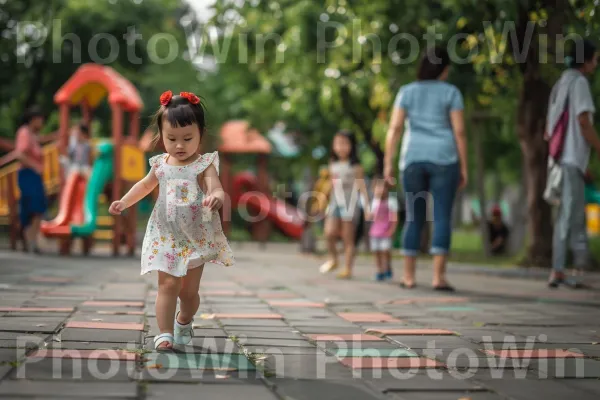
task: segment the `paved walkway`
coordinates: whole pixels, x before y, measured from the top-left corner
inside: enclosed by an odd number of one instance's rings
[[[228,269],[208,265],[201,287],[202,304],[195,321],[195,340],[171,355],[152,352],[151,339],[157,332],[154,310],[156,284],[154,275],[139,277],[139,260],[104,256],[60,258],[52,254],[38,257],[0,250],[0,398],[175,399],[333,399],[480,400],[599,399],[600,388],[600,291],[548,290],[542,280],[520,279],[473,273],[468,266],[455,266],[449,280],[460,290],[452,295],[429,290],[430,266],[419,265],[418,289],[404,290],[391,283],[374,283],[370,258],[360,258],[353,281],[338,281],[332,276],[320,276],[316,271],[322,259],[296,253],[296,246],[270,245],[263,249],[247,244],[234,247],[239,264]]]

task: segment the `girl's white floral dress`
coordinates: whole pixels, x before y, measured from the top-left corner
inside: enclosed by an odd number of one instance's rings
[[[195,161],[185,166],[173,166],[166,163],[168,153],[152,157],[149,162],[159,181],[159,196],[148,222],[143,244],[141,261],[143,274],[156,270],[180,277],[186,275],[188,269],[194,268],[209,262],[230,266],[234,264],[234,257],[228,242],[223,232],[218,212],[201,205],[205,196],[198,182],[198,175],[212,164],[219,172],[219,160],[217,152],[202,155]]]

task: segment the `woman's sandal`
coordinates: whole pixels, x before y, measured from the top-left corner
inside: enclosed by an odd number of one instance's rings
[[[175,344],[181,345],[185,345],[189,344],[192,340],[193,336],[193,318],[189,323],[184,325],[178,322],[177,319],[178,312],[175,319],[174,330],[174,340]]]
[[[156,351],[159,352],[168,352],[173,351],[174,337],[172,334],[168,333],[162,333],[160,334],[155,336],[154,339],[154,346]],[[161,344],[166,343],[164,342],[170,343],[172,347],[168,347],[164,346],[160,347]]]
[[[443,284],[441,285],[433,286],[433,290],[438,291],[454,292],[455,290],[455,288],[448,284]]]
[[[401,282],[400,284],[400,288],[401,287],[405,289],[412,289],[416,287],[416,284],[414,283],[410,285],[407,284],[403,282]]]

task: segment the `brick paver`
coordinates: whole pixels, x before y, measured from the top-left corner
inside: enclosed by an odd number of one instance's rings
[[[139,276],[139,261],[129,258],[114,259],[99,252],[90,258],[61,258],[53,254],[41,257],[0,251],[0,398],[126,398],[130,399],[191,398],[200,393],[213,399],[250,398],[343,399],[539,399],[598,399],[600,391],[600,291],[547,290],[542,280],[475,273],[474,267],[456,266],[448,276],[458,290],[457,294],[439,293],[427,287],[432,268],[426,263],[419,264],[418,289],[404,290],[395,283],[373,283],[372,259],[358,259],[353,280],[343,281],[317,273],[322,259],[297,254],[292,246],[269,244],[264,251],[246,243],[235,250],[241,261],[233,268],[206,267],[201,288],[201,307],[194,320],[195,338],[188,346],[178,346],[173,354],[156,353],[152,347],[152,338],[158,331],[155,318],[156,284],[154,275]],[[600,281],[594,274],[589,281]]]

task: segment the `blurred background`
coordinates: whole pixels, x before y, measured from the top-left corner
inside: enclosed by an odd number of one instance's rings
[[[54,96],[84,64],[93,63],[111,68],[136,88],[144,106],[139,113],[139,141],[135,143],[146,159],[157,152],[147,145],[153,130],[150,124],[162,91],[191,91],[200,95],[208,113],[209,132],[202,151],[221,150],[228,140],[254,140],[253,144],[268,143],[269,150],[225,153],[231,190],[238,184],[243,192],[249,186],[240,173],[247,172],[259,177],[260,190],[290,207],[306,211],[307,206],[297,202],[302,193],[319,187],[320,169],[327,165],[332,136],[340,129],[349,129],[359,137],[360,160],[369,178],[381,172],[384,140],[391,108],[399,87],[414,80],[419,53],[432,43],[446,43],[460,63],[454,63],[449,80],[460,88],[465,100],[471,178],[467,189],[460,194],[456,205],[453,250],[458,261],[482,263],[549,266],[552,237],[551,210],[541,197],[545,176],[547,147],[542,137],[549,91],[563,69],[557,34],[576,34],[598,42],[600,25],[598,1],[410,0],[47,0],[0,0],[0,157],[0,179],[9,179],[15,163],[9,157],[24,110],[38,104],[48,116],[42,132],[47,147],[53,145],[60,127],[60,112]],[[302,223],[269,219],[270,227],[253,228],[233,212],[230,239],[296,242],[306,251],[319,250],[320,222],[307,227]],[[499,209],[511,232],[509,250],[504,255],[491,258],[483,236],[491,209]],[[99,102],[90,121],[92,141],[112,140],[114,132],[111,108],[107,100]],[[591,199],[588,205],[588,228],[596,257],[600,257],[598,205]],[[10,229],[10,210],[16,206],[4,190],[0,212],[6,236]],[[112,225],[106,213],[108,191],[97,206],[98,224]],[[151,201],[140,204],[136,218],[142,235]],[[47,219],[54,218],[59,208],[60,190],[56,188]],[[75,107],[69,116],[74,123],[86,116]],[[600,176],[600,164],[594,156],[590,174]],[[600,94],[600,85],[595,78],[592,82],[594,99]],[[97,240],[111,239],[110,234],[96,234]]]

